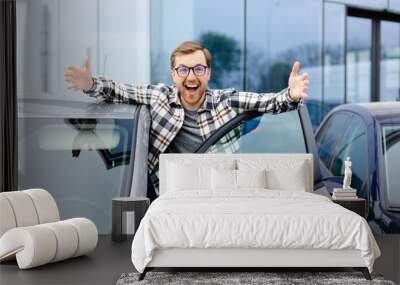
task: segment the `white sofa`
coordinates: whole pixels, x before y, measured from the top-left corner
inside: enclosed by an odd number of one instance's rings
[[[16,259],[20,269],[27,269],[77,256],[83,255],[95,249],[97,244],[98,236],[97,228],[93,222],[85,218],[76,218],[60,221],[59,211],[53,198],[47,190],[39,189],[28,189],[30,190],[5,192],[0,193],[0,262]]]

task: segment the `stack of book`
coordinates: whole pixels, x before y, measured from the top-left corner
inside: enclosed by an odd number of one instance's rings
[[[333,199],[342,200],[346,200],[356,199],[357,197],[357,190],[355,189],[350,189],[334,188],[334,191],[332,197]]]

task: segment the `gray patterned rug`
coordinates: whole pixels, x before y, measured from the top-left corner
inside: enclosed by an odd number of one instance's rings
[[[122,274],[116,284],[119,285],[131,285],[138,284],[142,285],[149,284],[155,284],[160,285],[167,284],[176,285],[197,284],[230,285],[235,284],[239,285],[252,284],[286,285],[303,284],[327,284],[332,285],[363,284],[396,285],[392,281],[384,280],[382,276],[372,274],[373,281],[366,280],[361,272],[157,272],[151,271],[146,274],[145,280],[138,281],[139,273],[134,273]]]

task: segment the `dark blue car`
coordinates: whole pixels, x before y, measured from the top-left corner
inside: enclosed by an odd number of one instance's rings
[[[333,187],[341,187],[344,170],[344,161],[346,157],[350,157],[353,163],[352,168],[353,173],[351,186],[358,190],[358,196],[367,199],[368,220],[375,233],[400,233],[400,102],[374,102],[372,103],[347,104],[336,107],[327,115],[316,132],[316,141],[319,155],[321,175],[328,190],[332,192]]]

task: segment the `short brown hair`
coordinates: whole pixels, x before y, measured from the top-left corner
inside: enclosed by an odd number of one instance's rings
[[[171,69],[173,69],[175,64],[175,59],[177,55],[185,55],[193,53],[197,51],[197,50],[201,50],[203,53],[205,57],[207,66],[211,68],[211,54],[208,49],[204,48],[200,43],[196,42],[188,41],[184,41],[186,42],[181,43],[172,53],[170,57]]]

